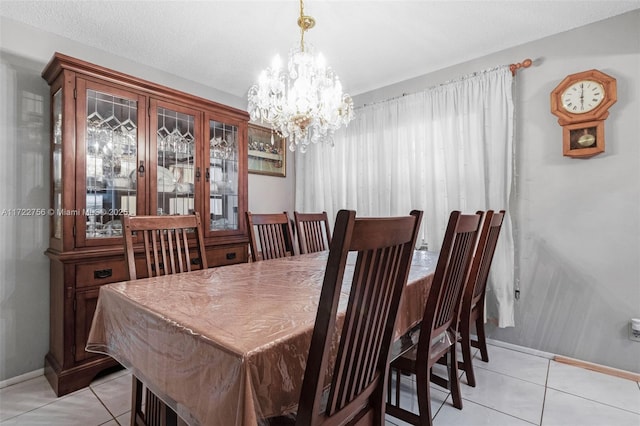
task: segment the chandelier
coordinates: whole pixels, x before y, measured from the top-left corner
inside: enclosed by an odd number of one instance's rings
[[[281,136],[289,139],[289,149],[295,152],[297,145],[303,154],[310,143],[327,142],[333,146],[333,132],[342,126],[346,126],[354,117],[352,100],[350,96],[342,93],[342,86],[338,77],[326,64],[322,54],[315,56],[313,46],[304,43],[305,32],[315,26],[314,18],[304,15],[303,0],[300,0],[300,16],[297,22],[301,30],[300,46],[292,48],[289,53],[287,68],[282,70],[282,62],[278,54],[273,60],[272,65],[261,73],[257,84],[252,86],[248,91],[249,111],[252,121],[266,122]]]

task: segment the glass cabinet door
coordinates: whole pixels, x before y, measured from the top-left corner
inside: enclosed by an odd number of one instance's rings
[[[236,231],[240,229],[239,204],[239,163],[240,159],[239,150],[239,126],[209,119],[208,164],[207,174],[208,190],[208,203],[205,207],[209,217],[208,225],[204,227],[210,231]]]
[[[199,138],[200,114],[195,111],[175,105],[166,104],[152,101],[152,127],[151,160],[157,161],[149,177],[151,181],[151,206],[154,210],[149,214],[165,215],[192,214],[197,210],[195,197],[196,175],[200,171],[196,166],[197,157],[196,142]]]
[[[62,222],[63,215],[62,190],[63,186],[62,171],[62,89],[58,89],[53,96],[52,108],[53,124],[52,153],[52,176],[53,180],[52,193],[52,206],[53,210],[51,232],[53,238],[58,239],[62,239],[62,233],[63,229]]]
[[[76,213],[83,218],[78,224],[78,235],[87,245],[103,244],[105,238],[117,238],[121,245],[122,227],[121,216],[126,213],[134,215],[145,206],[138,194],[141,189],[137,182],[138,168],[138,157],[144,158],[144,153],[140,151],[140,141],[144,139],[144,116],[139,109],[144,107],[144,98],[134,94],[89,82],[79,81],[79,100],[78,104],[79,118],[84,116],[78,135],[85,143],[79,144],[78,155],[78,164],[84,173],[78,173],[78,177],[83,176],[84,185],[79,184],[78,188],[85,200],[84,210]]]

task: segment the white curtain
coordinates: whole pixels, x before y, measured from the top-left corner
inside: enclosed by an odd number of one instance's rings
[[[334,147],[322,144],[310,147],[307,152],[296,156],[296,210],[307,212],[326,211],[332,219],[340,209],[354,209],[359,216],[380,216],[403,215],[414,209],[424,210],[424,216],[419,242],[428,244],[429,250],[439,250],[450,212],[456,209],[468,214],[477,210],[508,210],[492,266],[487,299],[487,314],[501,327],[514,326],[514,251],[511,221],[508,214],[513,168],[513,112],[512,89],[513,77],[508,66],[476,74],[417,93],[359,108],[354,121],[345,129],[336,132]]]

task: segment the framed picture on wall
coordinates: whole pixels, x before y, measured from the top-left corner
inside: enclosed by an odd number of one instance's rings
[[[286,140],[270,129],[265,127],[249,124],[248,129],[248,173],[267,175],[282,177],[286,177]]]

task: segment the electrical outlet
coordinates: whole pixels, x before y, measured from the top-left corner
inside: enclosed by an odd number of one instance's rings
[[[639,321],[634,319],[635,320],[630,321],[629,324],[629,339],[631,340],[640,342],[640,330],[636,329],[634,329],[634,322]]]

